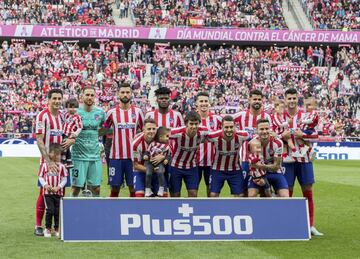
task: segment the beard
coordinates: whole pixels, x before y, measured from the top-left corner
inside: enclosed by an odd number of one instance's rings
[[[256,103],[252,105],[252,108],[255,110],[259,110],[261,108],[261,104]]]
[[[131,99],[129,98],[123,97],[125,98],[120,98],[120,101],[125,104],[129,103]]]

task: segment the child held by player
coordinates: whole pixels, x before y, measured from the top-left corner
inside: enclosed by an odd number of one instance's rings
[[[76,139],[83,127],[81,118],[77,113],[77,109],[79,106],[78,100],[74,99],[70,99],[66,101],[65,105],[66,111],[63,115],[64,119],[64,131],[63,138],[64,142],[67,138],[71,138]],[[70,149],[68,149],[63,151],[62,158],[62,163],[65,164],[68,169],[73,167],[73,166]]]
[[[302,131],[304,135],[303,135],[302,139],[298,139],[298,143],[300,148],[300,152],[304,157],[309,150],[310,150],[310,157],[311,157],[315,154],[312,149],[311,146],[310,142],[315,142],[318,138],[318,134],[316,128],[318,124],[319,120],[319,117],[317,112],[316,109],[317,104],[315,98],[311,97],[307,97],[304,101],[305,110],[306,114],[304,118],[300,121],[301,131]]]
[[[170,161],[171,156],[170,155],[169,137],[170,131],[167,127],[159,127],[154,138],[154,141],[148,146],[147,150],[144,154],[143,158],[145,162],[146,171],[145,190],[145,197],[150,197],[153,195],[151,181],[152,183],[152,176],[155,171],[157,173],[159,185],[159,189],[157,195],[161,197],[164,195],[165,183],[165,177],[164,175],[165,171],[165,167]],[[160,154],[165,155],[165,160],[161,163],[155,166],[150,162],[151,158],[156,156]]]
[[[60,163],[61,159],[61,155],[62,149],[60,144],[56,143],[52,143],[49,147],[49,157],[52,161],[56,163],[58,167],[58,172],[50,171],[46,163],[42,164],[38,175],[40,184],[43,188],[43,192],[46,208],[45,224],[46,228],[44,232],[44,237],[51,237],[52,220],[54,217],[54,224],[55,236],[59,238],[59,216],[60,202],[61,198],[64,194],[64,188],[66,184],[68,174],[67,170],[64,165]]]
[[[285,106],[284,100],[278,99],[277,99],[274,104],[273,123],[273,129],[275,133],[279,136],[286,130],[287,130],[289,125],[284,116]],[[295,145],[292,139],[290,138],[289,140],[285,141],[283,140],[284,147],[283,162],[287,163],[291,162],[295,162],[296,161],[292,158],[295,157],[303,157],[303,155],[298,151],[297,150]],[[288,153],[288,147],[291,151],[291,154]]]
[[[261,143],[258,139],[254,139],[249,142],[249,149],[250,153],[249,155],[250,175],[251,177],[253,182],[257,185],[262,187],[264,191],[265,197],[272,197],[272,194],[270,185],[266,177],[266,172],[263,170],[255,168],[252,166],[254,165],[260,162],[260,163],[264,163],[262,152]]]

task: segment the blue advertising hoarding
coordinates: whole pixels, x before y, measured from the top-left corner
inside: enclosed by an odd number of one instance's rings
[[[208,241],[235,240],[309,240],[310,238],[307,200],[303,198],[241,199],[237,198],[211,199],[145,199],[123,198],[116,199],[110,198],[69,198],[62,199],[61,220],[62,240],[67,241],[89,242],[124,241],[197,241],[204,240]]]

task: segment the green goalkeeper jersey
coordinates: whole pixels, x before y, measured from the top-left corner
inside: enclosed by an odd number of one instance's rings
[[[76,139],[76,141],[72,148],[72,157],[74,160],[91,161],[95,161],[100,159],[99,137],[99,133],[98,131],[102,126],[105,120],[105,113],[102,109],[97,107],[93,107],[91,111],[88,112],[81,107],[77,110],[82,120],[83,127],[80,133]]]

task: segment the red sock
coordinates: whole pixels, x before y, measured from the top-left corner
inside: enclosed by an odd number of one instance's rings
[[[309,191],[304,191],[303,194],[304,197],[307,198],[309,207],[309,214],[310,222],[310,226],[313,226],[314,224],[314,207],[313,194],[311,190]]]
[[[119,191],[112,191],[111,189],[110,197],[118,197],[119,195]]]
[[[130,192],[129,197],[136,197],[135,192]]]
[[[42,191],[42,188],[40,188],[40,192],[36,203],[36,225],[37,227],[41,227],[42,226],[42,222],[45,211],[45,206],[44,199]]]
[[[293,193],[294,192],[289,190],[289,197],[292,197]]]
[[[140,197],[138,198],[143,197],[144,197],[144,193],[135,193],[135,197]]]
[[[168,197],[168,193],[166,192],[165,191],[162,197],[164,198]]]

